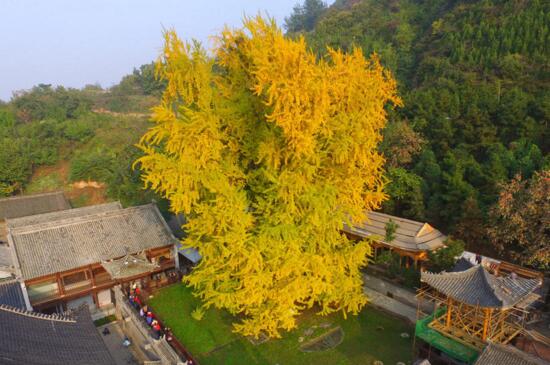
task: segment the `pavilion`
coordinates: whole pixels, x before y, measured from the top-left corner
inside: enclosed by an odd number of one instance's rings
[[[524,331],[524,325],[535,303],[540,297],[536,292],[542,285],[542,279],[523,278],[513,273],[508,275],[498,276],[491,273],[483,265],[475,265],[463,271],[435,273],[421,272],[422,285],[417,294],[419,301],[426,300],[434,304],[434,310],[432,314],[417,320],[416,329],[416,337],[425,343],[452,358],[467,363],[472,364],[480,352],[489,343],[500,345],[507,345]]]
[[[401,257],[401,261],[404,266],[408,267],[412,266],[417,267],[423,261],[427,260],[429,251],[433,251],[445,246],[445,241],[447,237],[442,233],[428,224],[377,212],[366,212],[365,221],[359,224],[352,226],[344,225],[343,232],[352,239],[359,239],[368,238],[373,239],[373,255],[375,259],[381,254],[386,251],[391,251],[396,253]],[[393,222],[396,225],[395,238],[388,243],[385,239],[387,225]]]

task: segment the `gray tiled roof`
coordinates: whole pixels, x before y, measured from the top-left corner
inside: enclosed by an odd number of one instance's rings
[[[6,306],[0,305],[0,322],[5,332],[0,338],[0,364],[50,365],[68,364],[75,365],[114,365],[115,361],[109,352],[100,334],[93,323],[87,307],[82,306],[70,317],[54,315],[47,315],[21,310]]]
[[[528,296],[540,286],[541,282],[537,279],[527,279],[519,277],[505,276],[498,277],[491,274],[481,265],[477,265],[467,270],[459,272],[445,272],[437,274],[426,272],[421,272],[421,281],[431,286],[441,293],[461,302],[472,305],[478,305],[483,307],[504,308],[512,307]]]
[[[0,220],[5,219],[15,218],[44,213],[68,209],[72,208],[62,192],[53,192],[51,193],[47,193],[31,195],[26,195],[0,199]]]
[[[13,268],[12,253],[10,247],[6,244],[0,244],[0,271],[4,271],[13,272]]]
[[[119,279],[128,278],[155,270],[160,267],[158,265],[148,261],[145,255],[133,255],[129,254],[121,258],[103,262],[102,265],[113,279]]]
[[[113,203],[108,203],[77,208],[28,216],[19,218],[8,219],[6,223],[8,228],[11,229],[19,227],[28,226],[71,218],[74,218],[92,214],[100,213],[122,209],[120,202],[111,202]]]
[[[2,304],[22,309],[26,309],[26,305],[22,290],[21,285],[18,281],[14,280],[2,280],[0,283],[0,305]]]
[[[176,242],[155,205],[150,204],[142,206],[85,215],[10,229],[10,234],[14,245],[22,276],[26,280],[56,273],[120,257],[128,253],[136,253],[146,249],[165,246]]]
[[[528,354],[518,349],[511,346],[506,346],[489,343],[473,365],[545,365],[549,365],[549,363],[541,359]]]
[[[377,212],[368,212],[366,215],[366,221],[360,224],[357,224],[352,227],[344,225],[344,231],[353,234],[365,237],[376,236],[376,240],[397,248],[412,251],[428,251],[443,247],[446,236],[439,231],[428,224]],[[395,234],[395,239],[389,243],[383,241],[386,234],[386,224],[391,220],[398,225]]]
[[[460,272],[465,271],[469,269],[475,265],[463,257],[460,257],[455,264],[451,270],[448,271],[455,272]]]

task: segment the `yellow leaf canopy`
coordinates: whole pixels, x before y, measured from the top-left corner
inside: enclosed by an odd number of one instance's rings
[[[245,19],[242,29],[225,29],[217,39],[217,45],[211,58],[196,42],[191,44],[180,41],[174,31],[166,31],[164,51],[156,66],[157,75],[168,83],[160,103],[153,111],[153,125],[138,144],[145,154],[136,162],[142,170],[145,184],[169,199],[173,211],[187,215],[185,246],[198,248],[203,259],[186,281],[203,300],[205,306],[224,308],[243,319],[234,328],[244,335],[258,336],[263,333],[276,338],[282,330],[294,329],[296,316],[303,310],[318,304],[321,315],[337,311],[357,313],[366,302],[359,269],[366,265],[370,249],[368,242],[351,242],[340,232],[344,221],[363,219],[365,210],[377,209],[386,197],[384,193],[383,157],[376,151],[386,119],[385,105],[389,102],[399,105],[394,78],[381,67],[376,55],[366,60],[359,48],[348,54],[328,48],[325,58],[317,59],[308,49],[303,38],[296,40],[286,38],[272,20],[257,17]]]

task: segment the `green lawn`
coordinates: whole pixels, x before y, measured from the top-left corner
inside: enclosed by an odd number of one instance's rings
[[[340,313],[324,317],[308,313],[301,316],[299,327],[290,333],[285,333],[282,339],[271,340],[257,345],[252,344],[249,340],[232,332],[233,317],[224,311],[209,309],[200,322],[191,317],[191,311],[199,305],[199,300],[191,295],[191,290],[180,283],[160,290],[149,301],[150,306],[166,325],[171,327],[175,335],[202,365],[261,364],[297,365],[320,364],[348,364],[353,365],[370,364],[379,359],[386,365],[401,362],[410,365],[412,357],[412,343],[413,329],[403,321],[371,307],[367,307],[357,316],[349,316],[345,321]],[[299,350],[299,338],[303,337],[305,342],[323,333],[324,330],[317,328],[311,336],[305,336],[304,331],[318,324],[330,324],[330,329],[340,325],[344,332],[344,338],[341,344],[334,348],[318,352],[305,353]],[[411,337],[403,339],[400,334],[406,331]]]

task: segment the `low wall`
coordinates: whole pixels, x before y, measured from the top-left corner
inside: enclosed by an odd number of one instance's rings
[[[369,274],[364,274],[364,282],[365,286],[381,294],[385,295],[413,308],[417,308],[418,304],[418,300],[415,292],[396,285],[380,277]],[[431,313],[433,310],[433,304],[423,301],[422,300],[420,309],[425,313]]]

